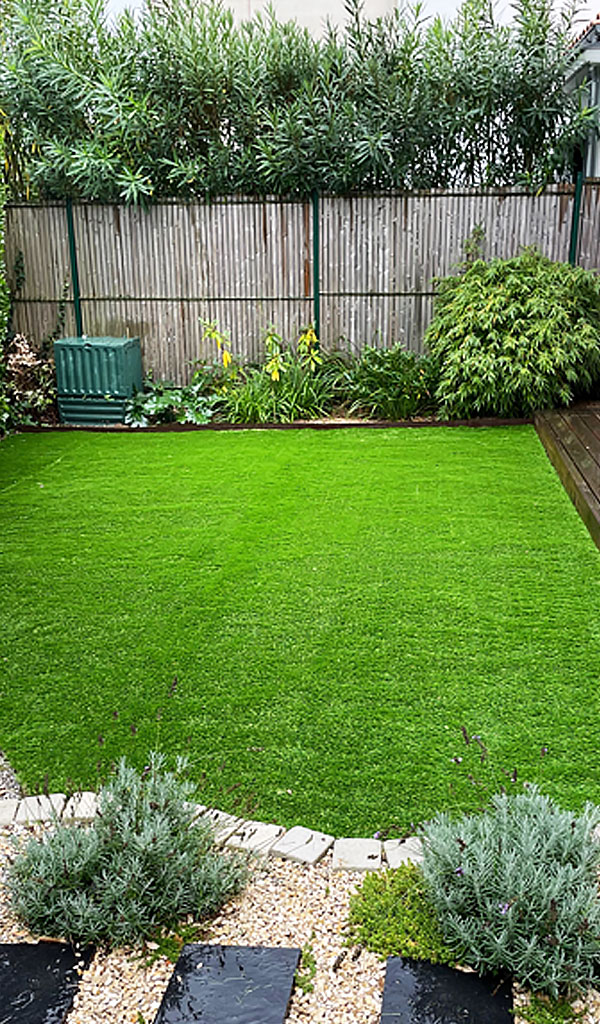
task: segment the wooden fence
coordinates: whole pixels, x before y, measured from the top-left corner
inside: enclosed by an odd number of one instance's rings
[[[215,355],[203,348],[201,320],[215,320],[231,337],[233,352],[244,360],[259,358],[265,328],[272,324],[290,342],[320,312],[321,339],[328,348],[343,344],[357,350],[365,344],[388,346],[398,341],[418,352],[432,312],[434,278],[449,273],[462,259],[464,241],[478,224],[485,230],[485,256],[511,256],[524,245],[534,245],[555,260],[568,259],[574,207],[574,186],[553,186],[538,195],[512,190],[465,191],[369,195],[358,197],[319,197],[309,202],[229,198],[206,204],[161,203],[146,210],[115,205],[73,204],[72,216],[84,334],[91,335],[141,336],[145,368],[180,383],[188,379],[191,361]],[[55,328],[61,295],[67,296],[65,335],[76,333],[72,264],[66,203],[8,205],[6,227],[6,260],[10,280],[21,252],[26,279],[15,303],[15,328],[38,340]],[[583,186],[577,262],[587,268],[600,267],[600,235],[597,222],[600,182]]]

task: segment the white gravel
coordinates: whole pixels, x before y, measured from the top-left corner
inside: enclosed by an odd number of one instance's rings
[[[310,947],[316,963],[312,993],[295,988],[288,1018],[289,1024],[379,1024],[386,963],[365,949],[347,947],[344,933],[350,896],[363,877],[351,872],[333,872],[331,853],[313,868],[274,858],[256,865],[249,885],[240,896],[228,904],[206,928],[201,941],[237,945]],[[119,950],[109,953],[97,952],[81,978],[79,990],[66,1024],[152,1024],[174,966],[162,956],[151,966],[146,966],[137,951]],[[20,844],[33,835],[39,837],[53,825],[12,825],[0,830],[0,943],[38,941],[12,914],[5,886],[6,868],[15,854],[14,839]],[[575,1001],[582,1024],[600,1024],[600,993],[591,991],[586,1001]],[[21,796],[13,787],[5,761],[0,767],[4,796]],[[528,997],[515,988],[516,1004],[522,1004]],[[516,1024],[523,1020],[516,1014]]]

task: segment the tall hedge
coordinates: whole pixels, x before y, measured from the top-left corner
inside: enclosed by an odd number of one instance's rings
[[[375,189],[527,184],[533,187],[569,175],[572,150],[585,137],[592,116],[575,93],[566,97],[562,84],[567,61],[568,23],[552,13],[552,0],[515,0],[512,25],[497,24],[489,0],[466,0],[452,23],[423,19],[419,5],[397,9],[372,23],[362,18],[358,0],[349,0],[347,24],[317,40],[295,23],[283,24],[266,14],[236,27],[231,12],[219,3],[196,0],[149,0],[137,18],[126,12],[115,22],[107,18],[103,0],[5,0],[0,77],[0,107],[8,113],[11,129],[11,188],[13,197],[72,197],[109,201],[142,202],[165,198],[202,198],[226,193],[305,195],[313,189],[334,193]]]

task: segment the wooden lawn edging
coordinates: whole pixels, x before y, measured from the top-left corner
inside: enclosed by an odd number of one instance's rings
[[[556,470],[562,483],[588,530],[596,546],[600,549],[600,401],[561,410],[550,410],[536,414],[534,422],[539,437],[553,466]]]

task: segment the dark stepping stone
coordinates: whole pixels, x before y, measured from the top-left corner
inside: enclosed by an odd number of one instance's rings
[[[41,942],[36,944],[0,944],[0,1024],[62,1024],[71,1008],[79,982],[76,964],[89,962],[90,952],[83,955],[75,952],[71,946],[63,943]]]
[[[387,961],[381,1020],[381,1024],[510,1024],[515,1020],[510,1011],[512,1007],[512,988],[510,980],[462,972],[446,966],[398,957],[390,957]]]
[[[301,952],[293,948],[271,948],[189,944],[183,948],[153,1024],[282,1024],[286,1016]]]

